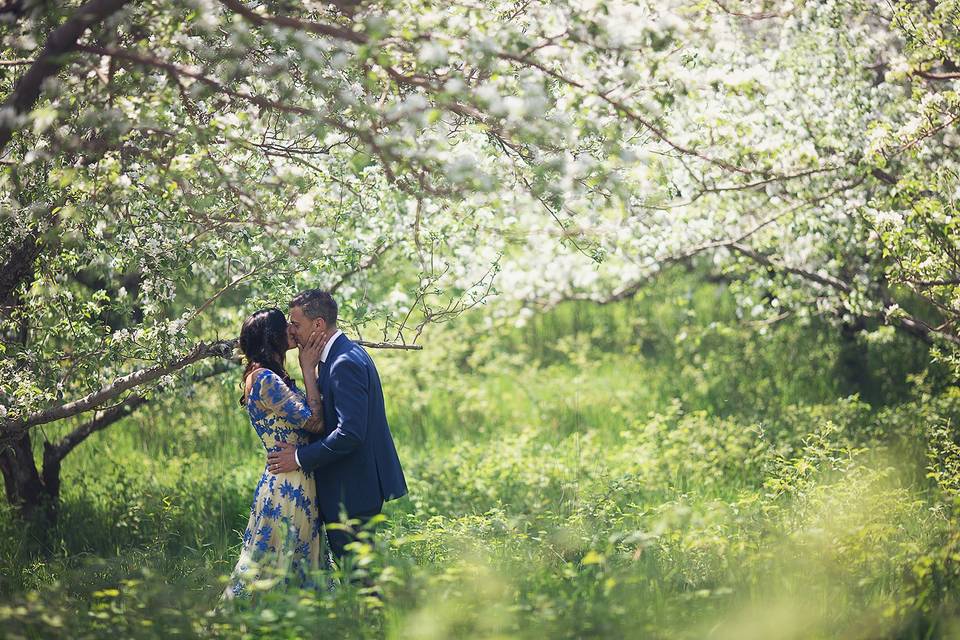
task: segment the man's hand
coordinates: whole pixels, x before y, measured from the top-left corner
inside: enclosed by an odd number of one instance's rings
[[[268,470],[274,474],[286,473],[294,471],[299,468],[295,459],[296,447],[290,443],[280,442],[278,445],[281,451],[270,452],[267,457]]]
[[[309,337],[304,345],[300,345],[298,356],[301,367],[304,371],[314,371],[320,362],[321,355],[325,346],[329,339],[331,334],[327,332],[314,331]]]

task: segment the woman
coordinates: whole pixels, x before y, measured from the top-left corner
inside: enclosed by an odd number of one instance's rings
[[[320,519],[314,479],[299,469],[288,473],[272,474],[265,468],[255,490],[248,523],[243,536],[243,545],[238,562],[223,595],[227,600],[246,594],[253,582],[259,581],[258,588],[272,586],[282,579],[285,585],[313,588],[312,573],[320,567],[321,555]],[[285,352],[296,346],[283,313],[277,308],[256,311],[242,325],[239,344],[247,360],[241,403],[246,406],[252,425],[268,452],[279,450],[278,443],[303,444],[308,442],[309,433],[321,433],[323,429],[321,402],[315,371],[327,337],[314,334],[307,345],[300,345],[299,358],[305,381],[306,395],[297,388],[284,368]]]

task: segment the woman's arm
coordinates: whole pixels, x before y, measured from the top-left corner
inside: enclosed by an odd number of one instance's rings
[[[316,370],[316,365],[305,369],[302,362],[301,367],[307,400],[307,404],[314,413],[322,413],[322,398],[319,387],[319,382]]]
[[[300,347],[298,355],[306,393],[308,405],[314,413],[322,414],[322,397],[320,392],[317,371],[321,355],[330,335],[325,333],[312,333],[306,344]]]

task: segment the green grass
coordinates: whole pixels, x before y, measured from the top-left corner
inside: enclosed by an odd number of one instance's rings
[[[478,314],[430,335],[424,354],[377,353],[393,428],[410,486],[410,497],[388,505],[388,518],[354,570],[369,574],[385,595],[381,601],[350,585],[314,598],[273,592],[240,612],[214,612],[223,577],[233,566],[263,454],[236,400],[235,380],[214,384],[185,400],[178,394],[92,437],[64,462],[61,519],[54,529],[26,526],[5,513],[0,518],[0,624],[9,637],[384,637],[650,637],[654,638],[945,637],[956,635],[960,458],[954,436],[960,397],[941,372],[926,368],[923,348],[899,337],[843,343],[828,326],[781,323],[760,334],[737,323],[724,290],[679,275],[632,302],[612,307],[566,306],[525,325],[489,331]],[[870,375],[837,367],[852,356]]]

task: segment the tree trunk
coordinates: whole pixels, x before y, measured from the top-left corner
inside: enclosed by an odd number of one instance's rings
[[[49,486],[45,481],[47,474],[45,469],[44,478],[40,475],[33,456],[30,435],[27,433],[6,445],[0,451],[0,470],[3,474],[6,496],[9,503],[13,505],[22,516],[29,518],[40,517],[52,523],[56,516],[56,504],[59,492],[59,462],[56,466],[55,482]]]
[[[835,365],[835,372],[839,379],[841,387],[841,392],[845,395],[860,394],[861,399],[870,402],[874,401],[872,379],[865,346],[858,339],[858,335],[866,329],[866,322],[861,318],[857,318],[850,322],[842,322],[840,333],[841,338],[838,359]]]
[[[54,517],[56,514],[56,509],[59,505],[60,489],[60,475],[62,456],[54,445],[49,442],[44,442],[43,466],[41,474],[42,483],[47,497],[50,501]]]
[[[3,475],[7,499],[24,518],[38,518],[50,525],[55,524],[57,518],[60,494],[60,475],[62,460],[76,447],[94,433],[105,429],[151,401],[145,396],[136,393],[130,395],[121,403],[105,410],[96,412],[92,419],[78,426],[57,442],[44,442],[42,470],[38,470],[33,456],[29,430],[17,439],[0,446],[0,469]],[[193,376],[192,383],[198,383],[231,370],[234,366],[225,361],[216,364],[211,370]]]

